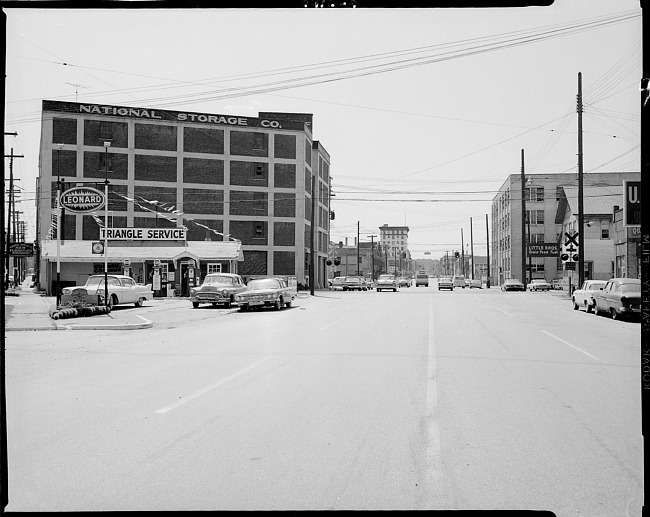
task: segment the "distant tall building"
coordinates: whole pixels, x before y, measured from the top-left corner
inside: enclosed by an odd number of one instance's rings
[[[409,226],[391,226],[385,224],[379,228],[380,232],[380,241],[381,249],[388,261],[388,272],[403,271],[411,271],[411,258],[408,246],[408,238]]]
[[[522,243],[522,227],[521,174],[511,174],[505,181],[492,201],[490,261],[490,270],[492,281],[500,285],[507,278],[527,279],[532,278],[544,278],[548,281],[566,276],[563,261],[558,257],[532,257],[526,260],[526,271],[522,270],[522,256],[524,243]],[[527,221],[525,231],[527,240],[531,243],[561,243],[564,230],[562,224],[556,223],[559,201],[565,197],[564,187],[578,187],[578,173],[552,173],[550,174],[526,174],[525,199]],[[588,173],[583,175],[583,187],[621,187],[624,180],[640,180],[640,173],[631,172],[621,173]],[[614,206],[622,204],[618,196],[612,192],[612,196],[608,196],[602,201],[609,202],[609,209],[603,214],[602,218],[610,217],[613,226]],[[589,257],[585,256],[585,269],[592,267]],[[612,244],[612,261],[616,255]]]

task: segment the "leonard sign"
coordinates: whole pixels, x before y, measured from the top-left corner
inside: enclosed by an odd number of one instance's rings
[[[101,208],[104,206],[105,198],[104,194],[100,191],[90,187],[72,187],[61,194],[61,205],[68,211],[74,213],[85,213],[92,212]]]

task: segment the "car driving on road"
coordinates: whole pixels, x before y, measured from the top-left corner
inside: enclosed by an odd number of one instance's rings
[[[192,288],[190,292],[190,298],[193,308],[198,308],[201,303],[211,303],[213,306],[222,305],[229,309],[235,301],[235,296],[246,289],[246,285],[240,275],[228,273],[213,273],[205,276],[201,285],[197,287]]]
[[[295,287],[290,287],[284,278],[270,277],[250,280],[245,289],[234,297],[242,312],[250,309],[254,309],[264,307],[272,307],[276,310],[281,310],[284,306],[291,307],[292,301],[296,298],[297,294]]]
[[[501,290],[505,292],[506,291],[525,291],[523,283],[517,279],[506,279],[501,286]]]
[[[343,290],[346,291],[356,290],[361,291],[368,291],[368,286],[365,277],[359,276],[346,276],[343,285]]]
[[[384,274],[379,276],[376,285],[376,291],[379,292],[385,290],[391,290],[395,292],[398,290],[398,286],[397,281],[394,275],[388,274]]]
[[[438,290],[449,289],[447,290],[453,291],[454,289],[454,284],[452,278],[448,277],[440,277],[438,280]]]

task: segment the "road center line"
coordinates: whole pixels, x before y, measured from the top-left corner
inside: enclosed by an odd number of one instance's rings
[[[607,362],[574,345],[550,333],[546,331],[541,331],[551,337],[584,354],[598,361],[600,361],[604,363],[608,363]]]
[[[426,405],[426,412],[425,416],[427,436],[426,444],[427,466],[426,470],[427,484],[427,489],[431,497],[435,492],[440,490],[442,474],[441,458],[440,432],[438,418],[438,406],[437,373],[435,332],[433,312],[433,297],[429,296],[428,312],[429,316],[428,321],[427,366]]]
[[[213,389],[218,387],[251,370],[271,359],[274,356],[270,356],[235,373],[230,376],[197,391],[177,402],[155,411],[154,413],[163,414],[176,408],[204,394]]]
[[[344,320],[345,320],[345,318],[341,318],[325,326],[320,328],[320,330],[324,330]]]
[[[513,317],[513,315],[499,308],[497,308],[497,310],[511,317]]]

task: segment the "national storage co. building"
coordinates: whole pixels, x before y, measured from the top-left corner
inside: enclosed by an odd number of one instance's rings
[[[180,289],[182,276],[194,269],[196,284],[209,272],[234,272],[243,276],[274,275],[294,275],[299,283],[308,284],[312,229],[312,184],[316,194],[313,198],[315,267],[316,286],[326,286],[327,244],[329,240],[330,156],[321,144],[312,137],[312,114],[260,113],[258,118],[128,107],[52,101],[43,101],[42,124],[37,205],[38,280],[41,288],[52,294],[59,266],[62,286],[83,283],[89,274],[102,273],[106,262],[110,273],[128,271],[137,282],[150,282],[155,264],[172,289]],[[73,213],[63,209],[60,243],[57,247],[57,178],[61,178],[61,191],[83,186],[102,191],[108,177],[108,225],[103,207],[93,212]]]

